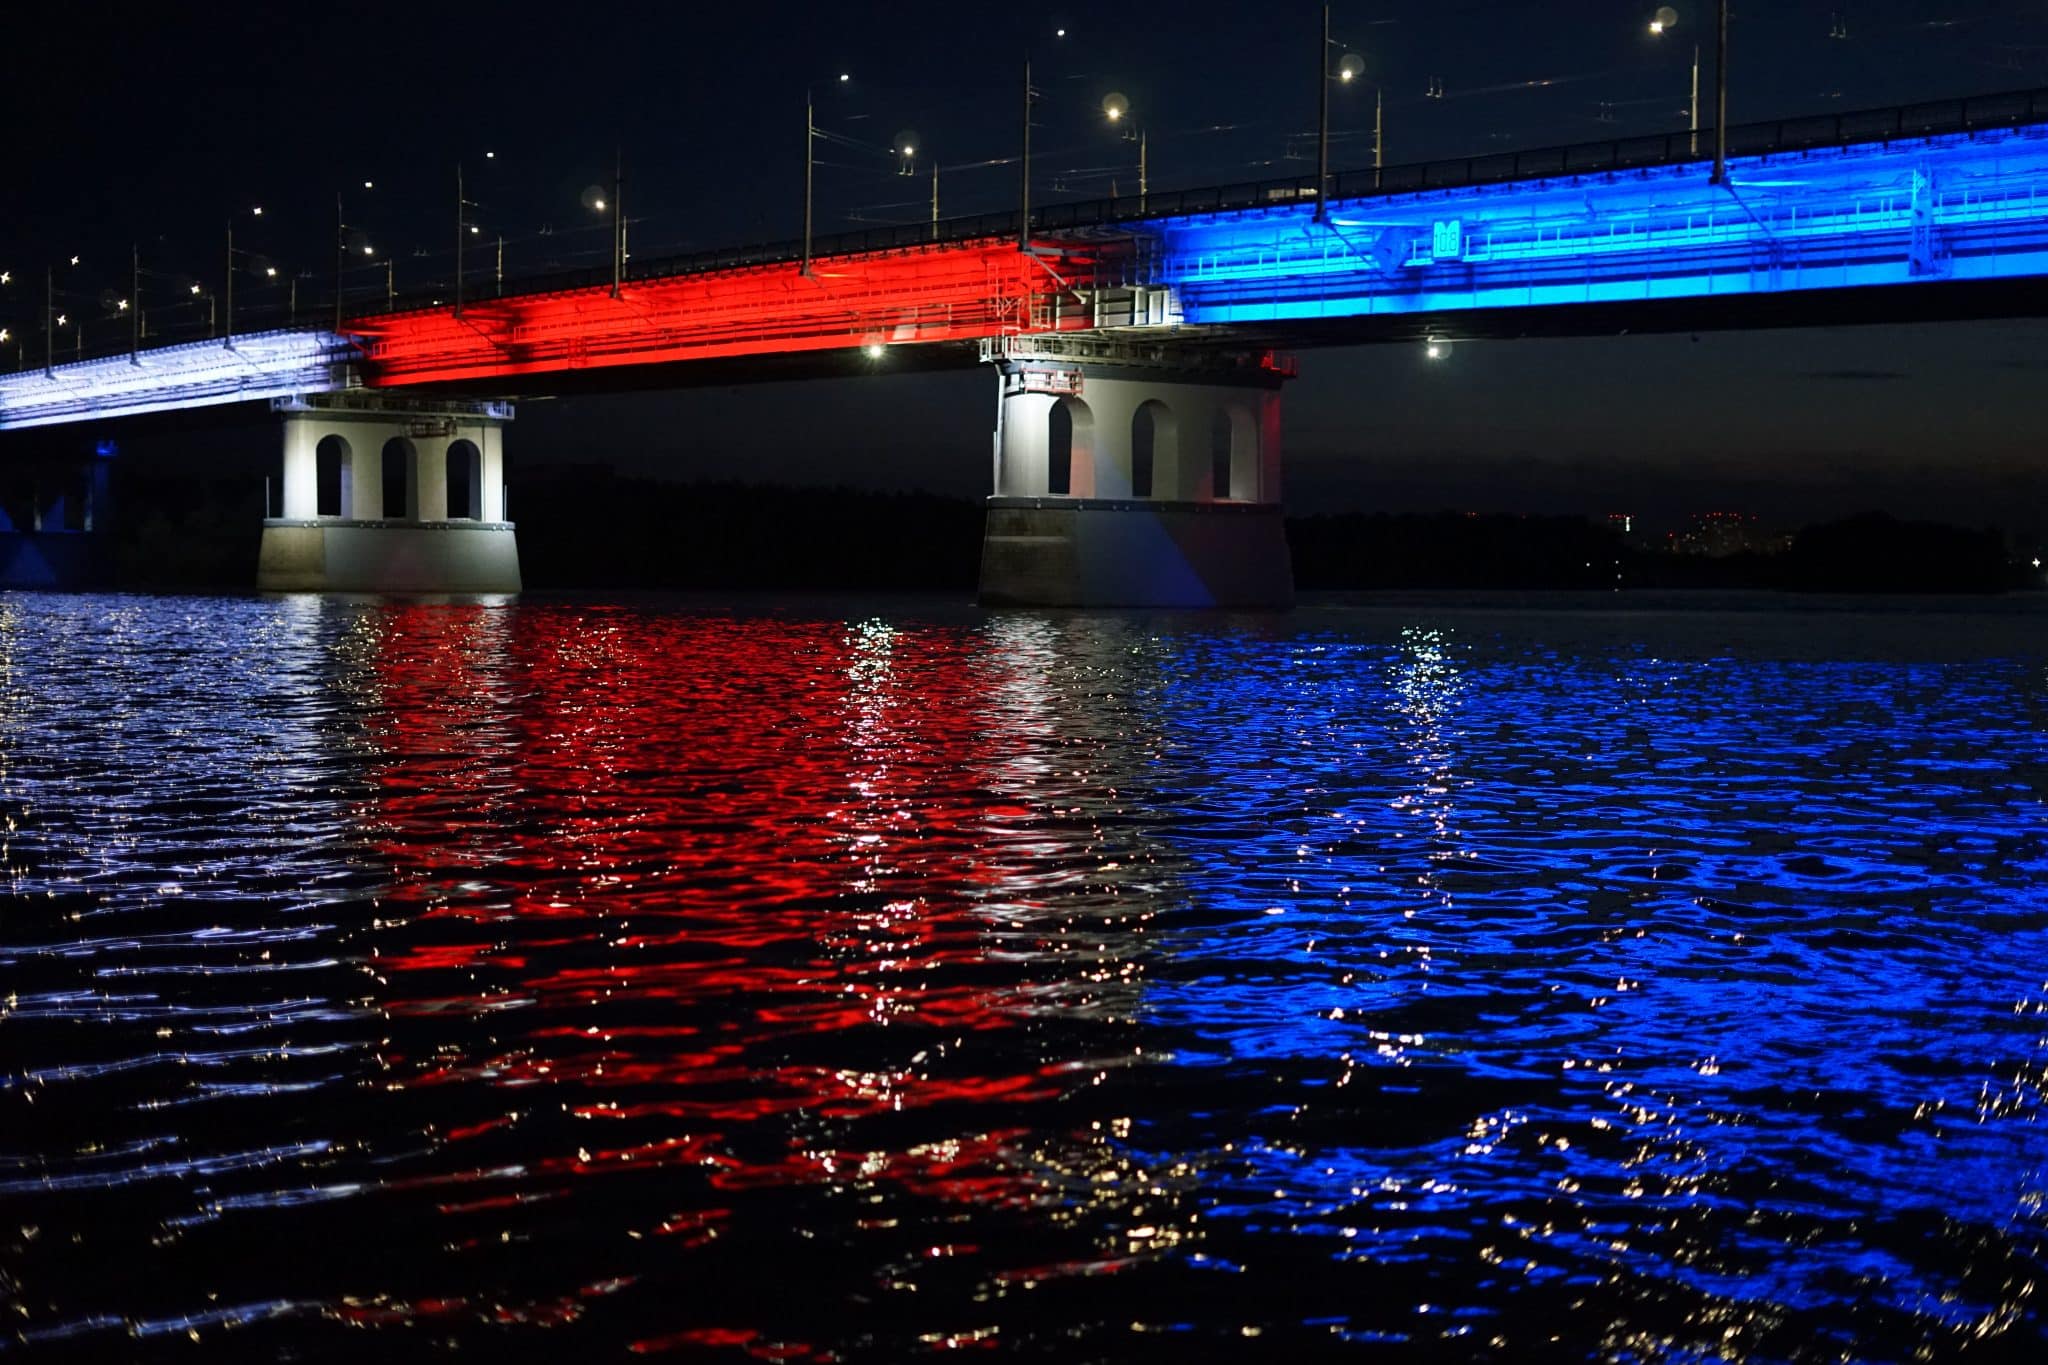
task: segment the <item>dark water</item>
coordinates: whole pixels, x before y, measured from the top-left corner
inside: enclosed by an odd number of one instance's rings
[[[2048,1237],[2048,614],[2027,603],[1936,609],[1549,610],[1430,601],[1314,605],[1282,619],[983,616],[949,607],[414,603],[0,595],[0,1353],[22,1357],[408,1358],[456,1348],[493,1357],[902,1361],[963,1347],[1051,1360],[2040,1358]]]

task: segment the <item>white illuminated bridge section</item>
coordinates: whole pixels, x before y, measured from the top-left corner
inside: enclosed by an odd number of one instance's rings
[[[230,346],[218,339],[142,350],[138,354],[88,360],[0,376],[0,429],[29,427],[241,402],[295,394],[330,392],[351,386],[350,358],[355,352],[348,341],[328,332],[276,331],[236,336]]]
[[[1156,238],[1149,278],[1174,290],[1187,323],[1222,324],[1694,298],[2048,275],[2048,128],[2036,126],[1731,160],[1727,185],[1712,185],[1708,162],[1333,201],[1321,222],[1307,204],[1153,221],[1146,226]]]

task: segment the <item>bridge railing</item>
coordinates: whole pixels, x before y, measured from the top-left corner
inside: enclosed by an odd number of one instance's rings
[[[1356,199],[1473,187],[1508,181],[1600,174],[1701,162],[1712,154],[1714,130],[1702,129],[1341,172],[1330,177],[1332,199]],[[1877,109],[1731,126],[1728,139],[1730,156],[1750,157],[2048,123],[2048,89],[2033,89]],[[1102,231],[1107,235],[1147,220],[1313,203],[1319,191],[1315,175],[1306,175],[1081,202],[1048,204],[1031,212],[1034,233]],[[1017,211],[1008,210],[924,223],[882,226],[818,236],[811,243],[813,257],[826,257],[1018,235]],[[631,280],[641,282],[723,270],[789,265],[804,255],[800,238],[636,259],[631,262]],[[517,277],[503,296],[516,297],[605,286],[611,282],[610,264]],[[410,290],[390,300],[343,301],[351,320],[448,304],[452,287],[444,281],[424,290]],[[300,306],[305,328],[317,329],[334,316],[332,294]],[[465,300],[481,309],[498,295],[473,286]],[[125,350],[125,344],[82,349],[80,358]]]
[[[1507,181],[1607,173],[1700,162],[1712,156],[1714,130],[1701,129],[1341,172],[1331,176],[1332,200],[1466,188]],[[1729,155],[1747,157],[2048,123],[2048,89],[2034,89],[1896,107],[1730,126]],[[1039,233],[1122,227],[1153,219],[1313,203],[1318,191],[1316,176],[1304,175],[1108,199],[1048,205],[1032,210],[1031,229]],[[1016,235],[1017,213],[1010,210],[909,225],[879,227],[813,237],[812,255],[822,257]],[[802,258],[802,240],[793,238],[747,246],[634,260],[631,278],[642,281],[727,269],[787,264]],[[524,295],[609,285],[609,264],[522,278],[516,293]],[[416,295],[396,300],[398,311],[428,306],[429,299]]]

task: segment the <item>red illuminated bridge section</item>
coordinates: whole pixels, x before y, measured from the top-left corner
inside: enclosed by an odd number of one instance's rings
[[[1014,238],[1004,237],[817,258],[807,274],[794,262],[627,281],[616,298],[608,285],[465,303],[459,318],[451,305],[352,320],[346,330],[363,348],[365,382],[374,387],[395,387],[721,358],[778,355],[872,346],[970,341],[1008,333],[1080,330],[1095,324],[1082,301],[1100,272],[1103,251],[1059,246],[1021,253]]]

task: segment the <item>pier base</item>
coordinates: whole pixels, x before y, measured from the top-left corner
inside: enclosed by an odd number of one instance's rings
[[[997,497],[989,500],[980,577],[980,601],[992,606],[1104,607],[1275,608],[1292,605],[1293,585],[1282,511],[1278,505]]]
[[[257,587],[273,591],[508,593],[521,587],[514,524],[504,518],[502,427],[513,416],[510,404],[408,399],[345,391],[272,400],[284,421],[284,456],[279,498],[264,522],[257,569]]]
[[[521,581],[513,523],[414,523],[265,519],[259,556],[258,586],[267,591],[305,591],[503,593],[519,591]]]

